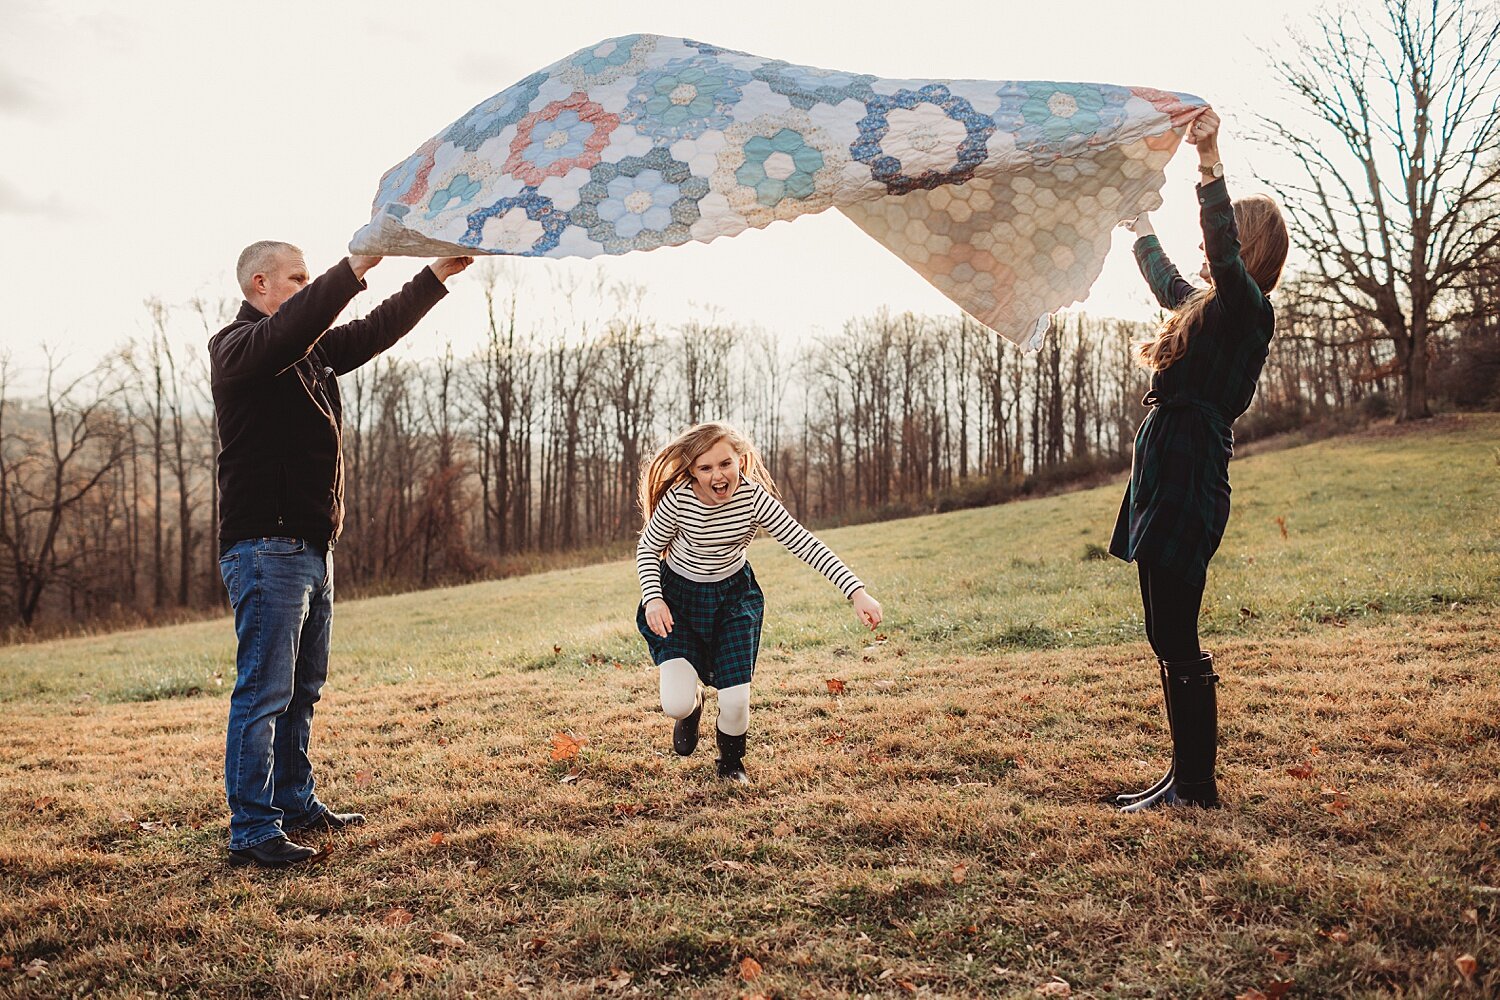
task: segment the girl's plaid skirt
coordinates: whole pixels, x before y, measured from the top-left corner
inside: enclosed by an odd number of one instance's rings
[[[752,682],[764,615],[764,598],[748,562],[738,573],[721,581],[706,583],[689,580],[671,571],[664,561],[660,564],[662,593],[673,620],[673,630],[665,637],[654,635],[645,619],[644,604],[637,608],[637,628],[648,644],[654,663],[658,664],[681,657],[693,665],[701,681],[708,686],[722,689]]]

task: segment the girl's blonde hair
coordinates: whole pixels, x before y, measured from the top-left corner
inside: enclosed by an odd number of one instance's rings
[[[649,520],[664,495],[671,489],[690,480],[692,463],[722,439],[739,456],[742,474],[762,486],[779,500],[780,496],[772,477],[755,446],[733,426],[722,422],[708,422],[694,426],[660,449],[643,469],[638,488],[639,503],[645,520]]]
[[[1249,274],[1263,293],[1268,295],[1277,287],[1289,248],[1289,235],[1282,213],[1274,200],[1264,195],[1255,195],[1233,202],[1233,211],[1241,243],[1241,257]],[[1211,286],[1193,292],[1173,312],[1155,338],[1138,345],[1138,358],[1144,366],[1159,371],[1168,368],[1185,354],[1189,339],[1201,324],[1202,316],[1216,295],[1215,289]]]

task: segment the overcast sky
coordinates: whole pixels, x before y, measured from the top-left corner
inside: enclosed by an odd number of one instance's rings
[[[1278,45],[1306,2],[1262,0],[1251,17],[1222,17],[1205,4],[1165,5],[1128,0],[1006,0],[947,6],[880,0],[855,4],[797,0],[745,3],[622,2],[262,3],[0,0],[0,287],[6,299],[0,346],[20,366],[38,365],[44,342],[89,362],[146,327],[145,297],[156,296],[177,309],[179,336],[196,337],[183,305],[194,296],[239,301],[231,270],[241,247],[260,238],[284,239],[301,245],[315,274],[337,261],[354,231],[364,223],[381,174],[482,99],[563,56],[607,37],[638,31],[684,36],[798,63],[896,77],[1083,80],[1192,92],[1211,100],[1225,117],[1223,152],[1233,192],[1260,190],[1249,169],[1276,176],[1265,155],[1240,140],[1254,107],[1277,89],[1257,47]],[[569,306],[555,280],[625,280],[646,288],[645,311],[666,324],[715,314],[798,339],[837,329],[845,319],[881,308],[954,314],[953,304],[834,210],[714,243],[587,261],[517,260],[511,271],[522,285],[522,321],[545,325]],[[1193,150],[1185,145],[1171,166],[1158,226],[1168,250],[1191,273],[1198,264]],[[448,337],[462,350],[478,338],[483,302],[467,274],[450,297],[399,349],[409,357],[431,356]],[[1139,319],[1155,314],[1121,235],[1085,310]],[[392,257],[371,273],[365,309],[414,273],[420,262]],[[603,319],[608,307],[583,301],[573,307],[578,318]]]

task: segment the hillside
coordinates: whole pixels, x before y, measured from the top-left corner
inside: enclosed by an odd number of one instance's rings
[[[1143,640],[1134,570],[1100,555],[1120,499],[1119,485],[1034,501],[829,531],[824,536],[887,606],[880,639],[871,642],[828,584],[766,540],[751,549],[769,616],[752,715],[751,788],[737,791],[712,780],[711,751],[676,760],[655,703],[656,679],[633,627],[634,570],[625,562],[339,605],[330,678],[314,734],[322,797],[371,814],[371,825],[339,838],[316,871],[285,876],[231,872],[223,861],[222,738],[234,655],[229,620],[0,649],[0,990],[27,995],[340,995],[357,992],[695,995],[1013,995],[1132,996],[1253,995],[1294,979],[1296,995],[1486,995],[1500,988],[1493,934],[1500,885],[1500,416],[1482,414],[1255,454],[1232,465],[1235,513],[1205,596],[1204,636],[1223,673],[1222,811],[1123,817],[1098,803],[1108,790],[1151,781],[1165,758],[1159,691]],[[576,761],[553,761],[551,737],[565,730],[588,740]]]

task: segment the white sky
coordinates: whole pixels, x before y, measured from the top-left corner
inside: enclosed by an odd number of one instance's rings
[[[1236,194],[1257,189],[1250,168],[1275,177],[1265,153],[1242,141],[1251,108],[1278,89],[1257,47],[1279,45],[1305,1],[1262,0],[1251,17],[1226,17],[1209,5],[1109,0],[1007,0],[940,6],[912,0],[854,3],[772,0],[738,4],[593,0],[532,4],[448,0],[442,3],[112,2],[0,0],[0,349],[23,367],[39,364],[44,342],[87,362],[147,327],[142,299],[154,295],[177,307],[195,295],[239,300],[231,269],[241,247],[259,238],[284,239],[301,245],[315,274],[335,262],[368,213],[381,173],[483,98],[584,45],[631,31],[680,35],[799,63],[893,77],[1084,80],[1193,92],[1211,100],[1224,116],[1223,155]],[[566,307],[554,277],[603,275],[645,286],[644,312],[670,325],[709,312],[799,341],[881,308],[955,314],[947,298],[833,211],[714,243],[585,261],[517,260],[524,291],[522,317],[544,324]],[[1169,168],[1166,204],[1155,219],[1167,249],[1190,274],[1198,266],[1194,153],[1185,145]],[[399,348],[409,356],[431,356],[448,337],[462,350],[478,339],[483,323],[477,281],[455,278],[451,297]],[[1092,313],[1143,319],[1155,314],[1122,234],[1084,309]],[[371,273],[365,310],[415,272],[418,261],[390,258]],[[584,304],[582,316],[602,319],[608,308]],[[197,336],[183,315],[181,336]]]

